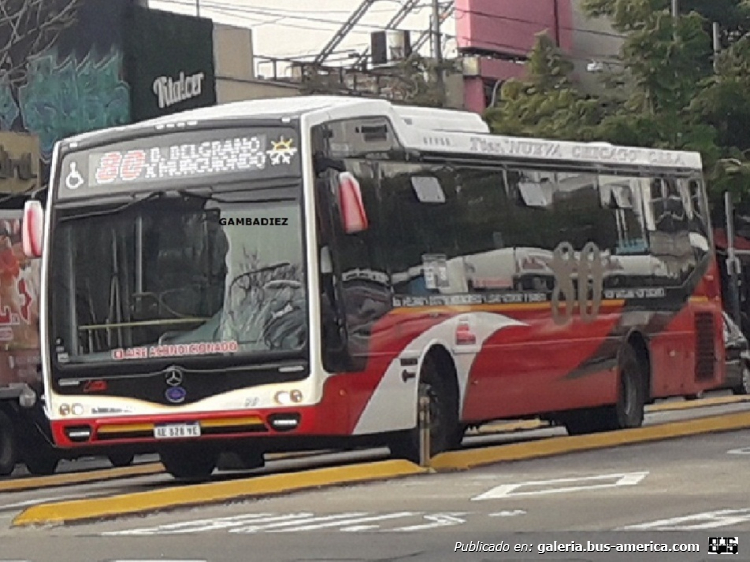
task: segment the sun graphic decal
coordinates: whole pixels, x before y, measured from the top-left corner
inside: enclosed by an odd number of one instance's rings
[[[272,165],[276,166],[282,164],[291,164],[292,157],[297,153],[297,148],[293,147],[293,139],[285,140],[283,136],[277,141],[271,141],[272,149],[268,150],[267,152],[270,158]]]

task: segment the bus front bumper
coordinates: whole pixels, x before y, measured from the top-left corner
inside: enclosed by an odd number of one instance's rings
[[[320,416],[319,407],[308,406],[304,407],[254,411],[210,412],[189,414],[116,417],[85,419],[51,420],[51,427],[54,440],[58,447],[67,448],[147,443],[156,447],[165,442],[249,438],[275,438],[323,435],[346,435],[346,427],[338,427],[329,416]]]

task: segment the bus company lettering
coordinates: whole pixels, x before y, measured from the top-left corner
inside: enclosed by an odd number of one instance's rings
[[[664,288],[635,288],[632,289],[607,290],[604,294],[606,299],[637,299],[660,298],[666,298],[666,292]]]
[[[139,359],[193,355],[201,355],[213,353],[226,353],[237,352],[239,348],[237,341],[228,341],[226,342],[206,342],[182,344],[168,344],[153,346],[145,346],[123,349],[121,348],[112,350],[112,358],[116,360]]]
[[[288,226],[288,218],[274,217],[270,218],[266,217],[262,218],[257,217],[253,218],[220,218],[219,223],[223,226],[229,225],[252,226]]]
[[[599,161],[631,163],[638,160],[638,149],[609,146],[573,146],[572,153],[575,158]]]
[[[648,152],[648,161],[652,164],[656,164],[678,166],[684,164],[683,159],[681,154],[676,152],[669,152],[652,150]]]
[[[555,142],[514,140],[501,139],[493,140],[477,137],[470,137],[471,146],[470,150],[474,152],[501,154],[524,156],[531,156],[547,158],[557,158],[561,157],[561,143]]]
[[[173,77],[163,76],[158,77],[154,80],[153,87],[153,92],[157,96],[159,108],[163,109],[173,105],[201,95],[202,93],[202,82],[205,78],[205,74],[201,72],[188,76],[183,72],[179,72],[179,79],[173,80]]]

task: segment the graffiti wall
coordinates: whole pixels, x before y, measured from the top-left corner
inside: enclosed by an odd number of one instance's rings
[[[67,136],[104,127],[128,123],[130,119],[129,87],[123,76],[122,30],[126,12],[133,0],[13,0],[0,13],[0,131],[31,132],[39,138],[42,161],[49,164],[54,143]]]

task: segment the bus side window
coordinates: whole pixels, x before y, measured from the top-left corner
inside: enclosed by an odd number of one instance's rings
[[[433,294],[445,294],[463,291],[460,284],[450,273],[457,264],[455,258],[459,254],[456,241],[457,187],[455,181],[455,170],[446,166],[429,166],[402,162],[388,161],[381,163],[382,230],[384,252],[388,261],[388,269],[394,292],[398,295],[422,297]]]

